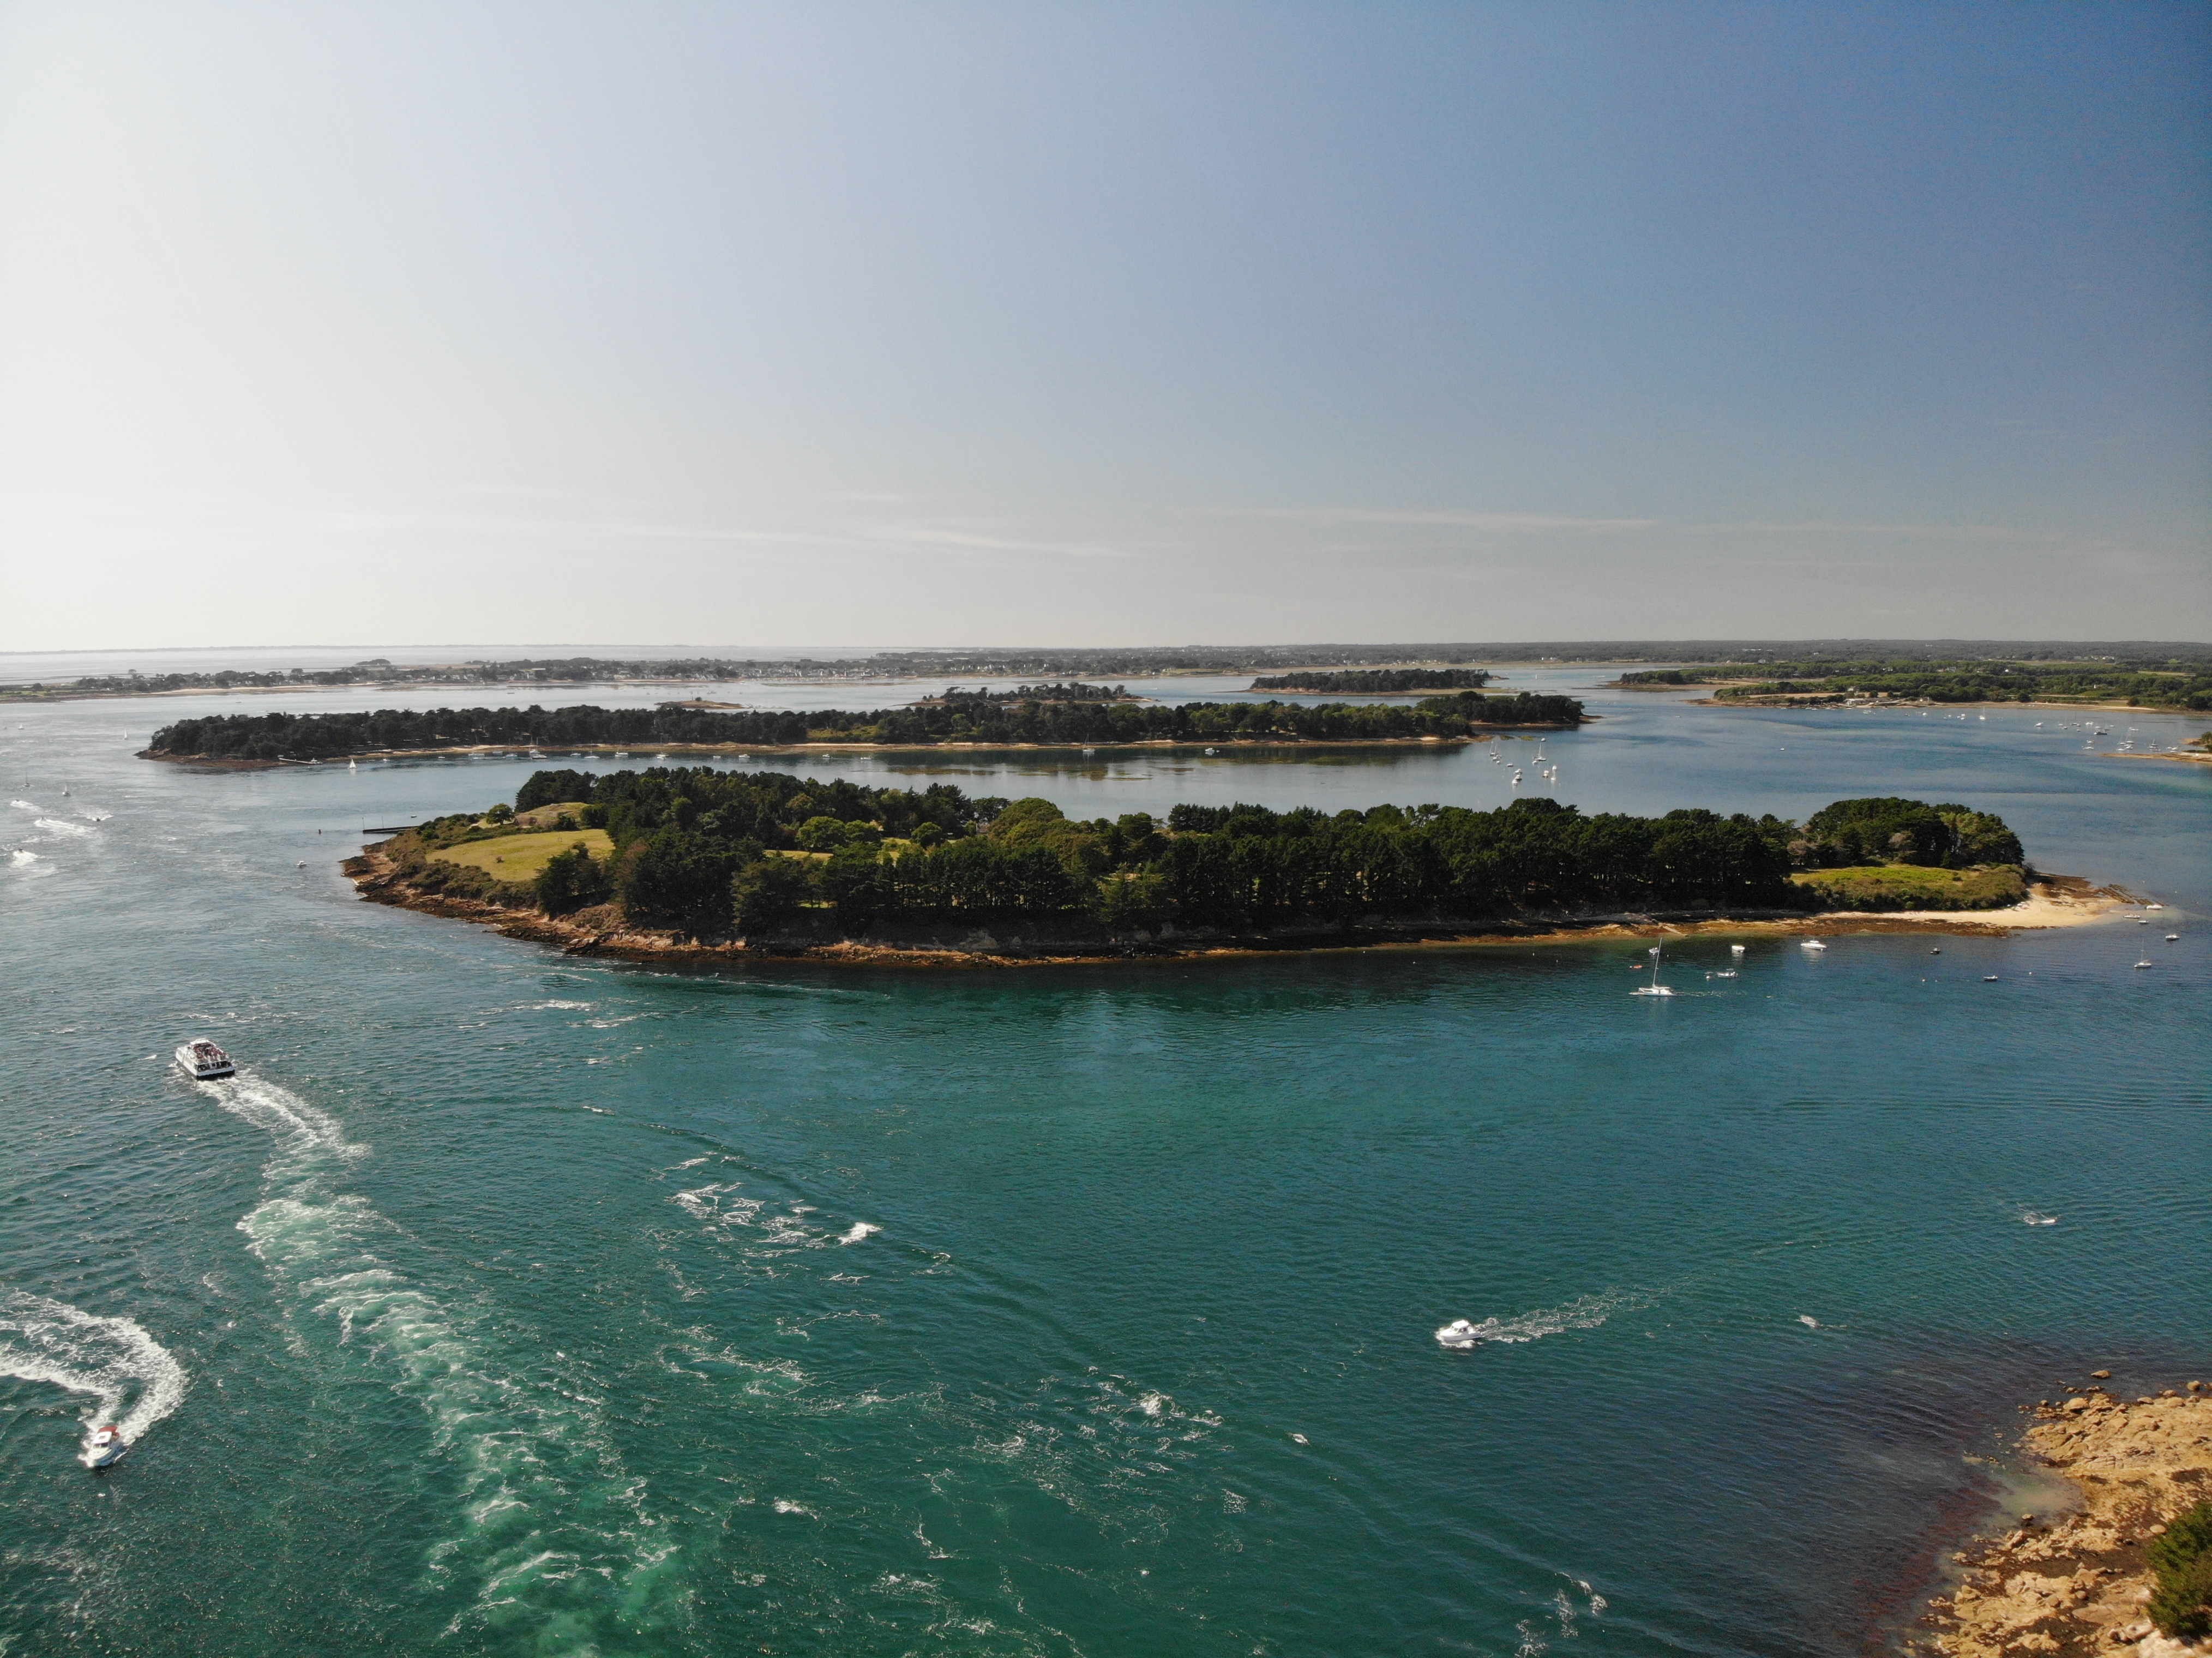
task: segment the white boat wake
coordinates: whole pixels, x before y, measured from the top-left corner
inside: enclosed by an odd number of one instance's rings
[[[94,1315],[62,1303],[20,1291],[0,1295],[0,1374],[54,1386],[94,1400],[85,1415],[85,1449],[80,1455],[89,1458],[92,1430],[102,1424],[115,1424],[127,1443],[136,1446],[149,1429],[178,1408],[189,1382],[183,1366],[141,1327],[129,1318]]]
[[[1646,1305],[1651,1297],[1613,1291],[1581,1297],[1556,1308],[1546,1309],[1505,1318],[1491,1317],[1478,1323],[1462,1318],[1438,1328],[1435,1333],[1437,1343],[1449,1349],[1467,1351],[1488,1343],[1522,1344],[1568,1330],[1596,1327],[1615,1314]]]
[[[520,1334],[502,1330],[487,1309],[450,1303],[394,1265],[389,1254],[406,1234],[362,1195],[332,1189],[331,1181],[367,1152],[330,1114],[277,1085],[246,1075],[195,1084],[224,1109],[269,1133],[276,1151],[264,1168],[263,1199],[237,1224],[270,1277],[284,1319],[303,1337],[318,1324],[336,1330],[331,1360],[380,1370],[429,1419],[430,1445],[459,1474],[462,1525],[428,1552],[431,1576],[474,1580],[473,1603],[455,1618],[450,1631],[560,1627],[575,1635],[574,1651],[594,1650],[587,1629],[599,1613],[592,1585],[611,1576],[622,1594],[645,1600],[661,1558],[641,1483],[625,1474],[597,1405],[576,1389],[533,1380],[508,1357]]]

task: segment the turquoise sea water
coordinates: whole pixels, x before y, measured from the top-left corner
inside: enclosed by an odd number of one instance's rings
[[[359,903],[335,869],[359,829],[511,794],[527,763],[479,760],[207,775],[131,760],[154,721],[194,711],[358,705],[349,695],[53,705],[7,712],[0,870],[9,1076],[0,1088],[0,1652],[848,1654],[1856,1653],[1881,1648],[1957,1540],[2021,1501],[2002,1449],[2018,1406],[2097,1363],[2136,1391],[2212,1373],[2212,1152],[2205,1057],[2208,776],[2018,709],[1983,719],[1700,710],[1672,697],[1593,696],[1601,723],[1546,743],[1565,798],[1594,810],[1698,805],[1799,815],[1844,793],[1904,792],[2000,811],[2046,866],[2126,884],[2167,908],[2090,928],[1996,939],[1839,936],[1824,955],[1754,939],[1732,981],[1723,940],[1672,952],[1673,999],[1631,999],[1632,944],[957,974],[775,968],[712,977],[579,962],[459,925]],[[1511,786],[1481,750],[1304,756],[848,756],[777,766],[1050,797],[1085,816],[1204,800],[1500,804]],[[204,1031],[242,1059],[237,1082],[192,1085],[167,1063],[176,1042]],[[75,1461],[88,1416],[125,1421],[137,1449],[103,1477]],[[1464,1316],[1494,1339],[1448,1352],[1432,1333]],[[2169,744],[2192,726],[2143,714],[2136,740]]]

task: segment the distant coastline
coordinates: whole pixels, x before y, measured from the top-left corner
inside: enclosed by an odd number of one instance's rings
[[[1711,688],[1698,706],[1808,707],[1923,707],[1992,703],[2029,707],[2185,712],[2212,709],[2212,651],[2190,647],[2165,653],[2060,659],[1988,655],[1802,660],[1691,665],[1624,671],[1607,688],[1632,692]]]
[[[556,744],[548,751],[522,744],[364,750],[316,759],[240,759],[140,750],[135,758],[215,769],[253,770],[332,763],[349,760],[374,761],[494,756],[639,760],[790,756],[831,752],[900,753],[1072,751],[1078,746],[1071,742],[949,741],[932,744],[819,739],[788,744],[669,744],[653,746],[650,755],[612,744]],[[1473,735],[1332,739],[1290,737],[1152,738],[1085,745],[1097,751],[1233,749],[1243,752],[1273,749],[1316,750],[1462,746],[1485,739]],[[1499,733],[1559,728],[1477,725],[1476,729]]]
[[[329,760],[437,753],[540,753],[549,750],[624,756],[637,750],[740,755],[756,750],[795,752],[812,748],[1066,747],[1370,743],[1464,740],[1478,731],[1568,729],[1588,719],[1578,699],[1553,695],[1485,695],[1474,689],[1424,698],[1413,707],[1268,701],[1154,703],[1088,686],[1022,687],[1012,694],[957,692],[905,707],[879,709],[754,709],[723,712],[668,703],[655,708],[552,707],[396,708],[356,712],[199,715],[159,728],[138,757],[185,761],[267,762]]]

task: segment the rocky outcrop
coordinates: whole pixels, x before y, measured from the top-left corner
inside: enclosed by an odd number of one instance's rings
[[[2079,1510],[2047,1518],[2030,1516],[2008,1535],[1955,1558],[1963,1572],[1955,1589],[1931,1602],[1925,1620],[1935,1632],[1913,1645],[1955,1658],[1999,1658],[2000,1655],[2047,1654],[2066,1658],[2191,1658],[2212,1649],[2158,1634],[2145,1614],[2154,1583],[2144,1546],[2182,1511],[2212,1496],[2212,1392],[2193,1381],[2186,1388],[2124,1402],[2095,1385],[2072,1397],[2040,1405],[2023,1442],[2032,1456],[2072,1483],[2081,1495]]]

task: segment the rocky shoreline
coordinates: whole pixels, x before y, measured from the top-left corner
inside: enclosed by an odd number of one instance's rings
[[[1960,1576],[1955,1588],[1929,1601],[1921,1622],[1927,1633],[1905,1641],[1905,1649],[1959,1658],[2000,1658],[2000,1655],[2055,1655],[2057,1658],[2187,1658],[2212,1652],[2212,1643],[2185,1642],[2159,1634],[2145,1614],[2154,1580],[2144,1547],[2183,1511],[2212,1496],[2212,1391],[2200,1380],[2125,1402],[2104,1389],[2111,1372],[2100,1370],[2077,1394],[2038,1404],[2022,1445],[2034,1461],[2074,1485],[2081,1507],[2064,1515],[2025,1515],[2009,1533],[1953,1556]]]
[[[1989,937],[2093,921],[2127,900],[2127,894],[2075,878],[2042,877],[2026,902],[2004,911],[1817,913],[1753,911],[1722,917],[1710,914],[1533,914],[1478,924],[1432,921],[1328,929],[1287,929],[1260,935],[1175,932],[1120,939],[949,926],[893,940],[799,936],[705,942],[629,926],[612,907],[602,906],[556,918],[522,906],[431,890],[411,882],[407,869],[373,843],[342,865],[363,900],[493,927],[505,936],[557,947],[567,954],[703,968],[795,960],[860,966],[975,968],[1223,959],[1300,954],[1424,950],[1618,938],[1834,935],[1859,932],[1945,933]]]

